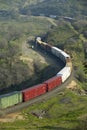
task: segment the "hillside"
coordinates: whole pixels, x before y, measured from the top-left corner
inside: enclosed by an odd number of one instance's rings
[[[0,0],[0,19],[2,19],[4,17],[8,18],[7,19],[11,18],[14,19],[19,17],[20,15],[20,9],[23,8],[27,7],[28,6],[37,4],[37,3],[42,1],[40,0],[25,0],[27,1],[23,0],[11,0],[13,1],[8,0],[4,1],[6,0]]]
[[[79,1],[75,0],[49,0],[51,1],[43,0],[25,0],[27,1],[21,0],[16,0],[12,1],[8,0],[7,1],[3,0],[0,0],[0,16],[5,17],[10,16],[8,17],[15,18],[16,18],[20,16],[20,14],[27,15],[46,15],[44,16],[56,15],[57,17],[62,16],[66,16],[74,18],[84,18],[82,17],[86,18],[87,14],[87,7],[86,9],[87,4],[86,0],[77,0]]]
[[[1,8],[0,9],[10,9],[10,5],[12,9],[12,7],[16,8],[14,7],[18,8],[20,5],[20,7],[22,6],[26,7],[25,6],[33,4],[36,4],[42,0],[25,0],[27,1],[23,0],[14,0],[12,1],[8,0],[4,1],[6,0],[0,0],[0,6]]]
[[[81,1],[83,0],[77,0],[79,1],[75,0],[71,1],[73,0],[52,0],[48,1],[47,0],[43,1],[44,2],[38,4],[38,5],[33,6],[29,6],[31,7],[31,12],[36,15],[43,14],[47,15],[51,15],[64,16],[76,17],[80,18],[78,17],[86,16],[87,14],[87,10],[86,5],[87,7],[87,1],[85,0]]]

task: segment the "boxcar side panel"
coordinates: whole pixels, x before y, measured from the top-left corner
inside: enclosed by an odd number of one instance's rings
[[[26,89],[22,91],[23,95],[23,101],[27,101],[36,97],[42,94],[46,93],[46,85],[44,84],[39,84],[37,85],[36,85],[28,89]]]
[[[0,96],[0,107],[1,109],[9,107],[19,103],[22,102],[22,93],[20,92],[11,92],[13,93],[5,94],[2,96]]]
[[[64,67],[62,70],[57,73],[57,76],[61,76],[62,78],[62,82],[63,82],[70,76],[71,70],[70,72],[70,67]]]
[[[44,82],[47,86],[47,91],[49,91],[58,86],[62,83],[62,79],[61,76],[57,77],[59,76],[54,76],[56,77],[53,77]]]

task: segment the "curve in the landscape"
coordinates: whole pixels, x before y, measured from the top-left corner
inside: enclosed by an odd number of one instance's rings
[[[72,65],[70,57],[68,54],[56,47],[50,45],[44,42],[42,42],[40,37],[37,37],[36,40],[36,46],[41,48],[45,50],[43,51],[45,51],[52,54],[57,57],[61,59],[64,63],[65,64],[64,68],[61,69],[63,70],[61,70],[53,77],[47,80],[40,84],[32,86],[31,88],[28,88],[21,91],[16,91],[6,94],[0,96],[0,110],[4,110],[8,108],[16,105],[30,100],[43,94],[45,94],[49,91],[50,91],[56,87],[60,86],[63,83],[68,79],[71,74],[72,69]]]

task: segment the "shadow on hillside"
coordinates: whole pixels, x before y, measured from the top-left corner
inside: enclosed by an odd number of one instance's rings
[[[14,91],[20,91],[24,89],[28,88],[36,84],[42,83],[44,81],[54,76],[55,74],[56,76],[56,73],[60,70],[62,70],[60,69],[64,67],[64,66],[63,62],[58,58],[57,58],[49,53],[45,52],[44,50],[40,48],[35,46],[35,42],[33,45],[34,45],[33,51],[35,51],[39,53],[39,54],[45,58],[46,62],[50,63],[50,65],[46,67],[41,71],[36,73],[33,75],[31,76],[33,77],[29,77],[29,79],[23,82],[18,85],[15,85],[17,84],[7,87],[9,88],[4,88],[0,89],[0,93],[1,95],[4,94]],[[52,65],[49,60],[51,57],[52,59]]]

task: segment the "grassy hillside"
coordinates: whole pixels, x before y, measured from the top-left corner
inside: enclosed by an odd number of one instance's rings
[[[6,9],[10,9],[10,5],[12,9],[13,6],[15,8],[16,6],[16,8],[20,6],[25,6],[38,3],[39,2],[41,1],[39,0],[25,0],[27,1],[23,0],[11,0],[13,1],[8,0],[4,1],[6,0],[0,0],[0,9],[4,9],[8,8]],[[5,7],[6,7],[6,8],[5,8]]]
[[[3,0],[0,0],[0,16],[5,17],[10,16],[8,17],[15,18],[19,17],[20,14],[29,15],[40,15],[40,14],[48,16],[50,15],[63,16],[67,16],[77,18],[84,18],[82,17],[86,18],[87,14],[87,10],[86,5],[87,7],[87,1],[85,0],[81,1],[83,0],[72,0],[74,1],[70,0],[49,0],[51,1],[43,0],[25,0],[27,1],[21,0],[16,0],[12,1],[8,0],[7,1]]]
[[[29,9],[30,7],[31,14],[37,15],[42,14],[47,15],[45,16],[50,15],[53,14],[51,15],[63,16],[78,17],[86,16],[87,14],[87,10],[86,5],[87,7],[87,1],[85,0],[81,1],[83,0],[77,0],[79,1],[75,0],[71,1],[73,0],[49,0],[51,1],[44,0],[44,1],[33,6],[31,6],[28,8],[28,7],[26,8],[25,6],[24,11],[28,12],[26,11],[29,11]]]
[[[11,0],[13,1],[8,0],[4,1],[6,0],[0,0],[0,18],[1,20],[4,16],[6,19],[13,18],[11,19],[15,19],[19,18],[20,14],[20,9],[23,8],[27,7],[28,6],[37,4],[37,3],[41,1],[39,0],[25,0],[27,1],[23,0]]]

